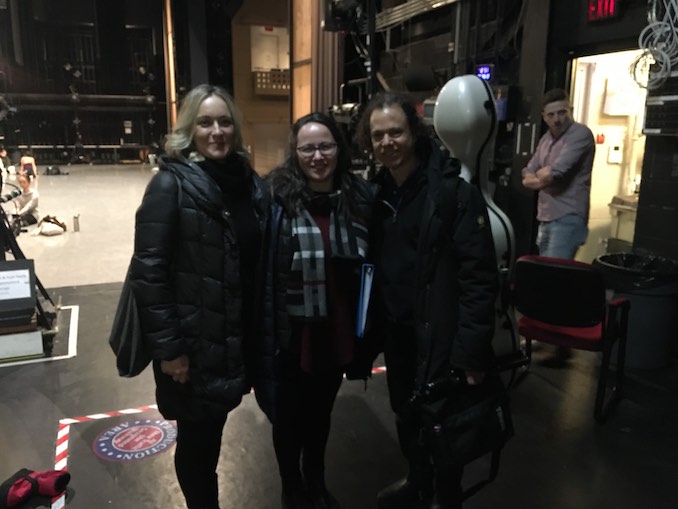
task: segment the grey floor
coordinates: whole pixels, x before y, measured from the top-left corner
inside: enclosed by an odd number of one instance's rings
[[[68,350],[69,337],[77,336],[77,353],[59,360],[0,365],[0,481],[23,467],[38,470],[51,470],[65,446],[74,495],[66,504],[73,509],[184,508],[173,470],[172,449],[140,461],[114,462],[101,459],[92,449],[105,431],[135,419],[161,419],[153,408],[153,380],[149,371],[134,379],[119,379],[106,340],[132,247],[134,213],[152,172],[148,165],[74,166],[64,168],[70,175],[39,177],[40,213],[58,216],[66,221],[70,230],[62,236],[50,238],[23,233],[16,240],[27,258],[35,259],[36,273],[62,307],[55,350]],[[597,358],[589,353],[577,353],[565,369],[550,369],[536,364],[522,382],[511,390],[516,434],[505,449],[498,479],[466,503],[466,508],[633,509],[678,509],[678,403],[678,371],[674,357],[668,367],[653,370],[629,369],[625,397],[605,425],[594,424],[592,411]],[[333,426],[327,453],[328,484],[346,509],[374,509],[376,491],[404,473],[388,403],[384,375],[376,374],[366,386],[352,381],[343,384],[333,415]],[[233,411],[225,428],[219,471],[222,509],[279,509],[280,487],[270,440],[270,427],[251,396],[246,396],[242,405]],[[468,481],[481,477],[487,465],[482,461],[467,468]],[[80,213],[80,232],[72,232],[72,216]],[[59,433],[68,422],[67,445]],[[536,352],[536,360],[548,351]]]
[[[34,259],[38,276],[47,288],[116,282],[123,281],[133,247],[134,213],[141,200],[145,187],[153,172],[149,165],[73,165],[60,168],[69,175],[49,176],[41,175],[37,183],[40,217],[47,215],[55,216],[67,224],[67,232],[63,235],[51,237],[32,235],[34,227],[29,227],[27,232],[18,236],[17,241],[26,258]],[[14,213],[14,202],[7,202],[3,207],[8,214]],[[73,232],[73,218],[78,214],[80,228],[78,232]],[[12,188],[6,184],[3,191],[5,196]],[[16,183],[10,176],[9,183]]]

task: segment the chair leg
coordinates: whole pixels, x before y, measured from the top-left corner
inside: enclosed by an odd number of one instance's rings
[[[621,397],[624,385],[625,375],[625,364],[626,350],[627,338],[625,332],[620,335],[618,343],[617,367],[616,372],[616,384],[615,382],[616,389],[620,397]]]
[[[605,399],[607,388],[607,383],[611,353],[611,346],[605,346],[602,353],[603,353],[595,402],[594,413],[595,420],[599,423],[604,423],[606,418],[606,404]]]
[[[528,368],[531,363],[532,346],[531,342],[532,343],[530,338],[525,338],[525,355],[528,361],[527,367],[528,365]]]
[[[603,351],[603,356],[596,397],[594,415],[597,422],[601,424],[605,422],[612,407],[621,400],[624,377],[625,349],[625,341],[621,340],[618,343],[618,364],[616,369],[615,382],[614,386],[610,389],[610,393],[607,397],[607,387],[613,343],[606,345]]]
[[[525,343],[524,352],[525,362],[521,369],[520,373],[516,377],[513,383],[517,384],[521,382],[529,372],[530,367],[531,363],[531,355],[532,351],[531,340],[525,336]]]

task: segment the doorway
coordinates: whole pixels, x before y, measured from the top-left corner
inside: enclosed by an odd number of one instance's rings
[[[589,235],[587,241],[579,250],[576,259],[590,263],[598,256],[607,252],[630,251],[633,241],[637,203],[645,144],[643,131],[646,90],[633,79],[631,69],[642,51],[632,50],[581,57],[573,61],[571,98],[574,119],[590,127],[596,142],[596,152],[593,165],[589,222]]]

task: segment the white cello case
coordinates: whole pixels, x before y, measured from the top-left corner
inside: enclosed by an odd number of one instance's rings
[[[433,114],[433,125],[438,137],[454,157],[460,160],[462,165],[461,177],[471,183],[476,183],[481,191],[486,202],[502,284],[500,295],[495,307],[496,319],[493,347],[501,367],[511,372],[505,381],[508,385],[514,381],[516,369],[525,364],[520,347],[513,308],[509,303],[508,279],[515,257],[515,241],[514,232],[509,218],[494,202],[489,187],[489,172],[491,161],[482,154],[487,147],[491,148],[496,129],[496,118],[495,101],[491,90],[485,81],[474,75],[464,75],[453,78],[446,83],[438,95]]]

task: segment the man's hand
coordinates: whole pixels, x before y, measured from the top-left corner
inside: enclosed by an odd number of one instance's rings
[[[165,374],[172,377],[175,382],[185,383],[190,379],[189,374],[189,359],[185,354],[175,359],[168,361],[164,360],[160,362],[161,371]]]
[[[542,185],[543,188],[553,183],[554,179],[552,172],[551,166],[545,166],[537,170],[535,174],[538,179]]]
[[[554,179],[551,168],[550,166],[544,166],[534,173],[523,170],[522,175],[522,182],[523,186],[529,189],[537,191],[549,186],[553,183]]]
[[[467,384],[471,386],[480,385],[484,381],[486,373],[481,371],[465,371],[466,379]]]
[[[529,189],[536,191],[540,189],[541,184],[535,173],[527,172],[524,171],[522,177],[522,182],[523,186]]]

